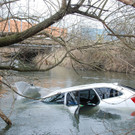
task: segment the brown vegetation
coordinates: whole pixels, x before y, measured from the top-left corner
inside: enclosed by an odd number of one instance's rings
[[[135,58],[135,53],[134,51],[130,52],[128,48],[115,47],[111,46],[112,47],[102,47],[97,49],[95,48],[92,49],[92,48],[86,50],[80,51],[81,50],[76,50],[72,51],[72,56],[73,54],[74,58],[73,60],[68,54],[67,56],[61,64],[61,66],[68,67],[66,68],[70,68],[74,67],[75,69],[86,70],[96,70],[111,71],[120,72],[131,73],[135,72],[135,61],[134,56]],[[35,57],[33,61],[34,63],[38,63],[37,64],[36,66],[40,69],[44,69],[51,65],[55,64],[63,58],[66,53],[67,52],[62,49],[60,50],[58,50],[50,55],[40,54]]]

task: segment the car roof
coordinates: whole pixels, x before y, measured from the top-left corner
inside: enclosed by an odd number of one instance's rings
[[[116,88],[118,85],[118,83],[94,83],[92,84],[88,84],[75,86],[62,89],[57,90],[53,92],[52,92],[43,98],[48,97],[61,93],[64,93],[73,91],[77,91],[89,89],[94,88],[107,87]]]

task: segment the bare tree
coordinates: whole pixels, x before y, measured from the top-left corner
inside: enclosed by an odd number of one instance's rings
[[[134,32],[132,31],[133,34],[131,34],[131,28],[129,32],[129,27],[130,25],[133,21],[134,12],[134,8],[123,6],[125,5],[121,4],[120,5],[116,2],[111,3],[111,6],[108,0],[98,1],[93,1],[81,0],[75,3],[74,4],[72,0],[66,1],[67,0],[63,0],[61,1],[57,1],[58,3],[57,4],[50,1],[49,3],[53,8],[53,10],[49,9],[48,2],[44,1],[46,6],[48,7],[49,13],[45,18],[44,20],[40,18],[35,19],[35,15],[34,17],[29,15],[24,17],[19,17],[12,13],[12,12],[9,5],[8,7],[7,4],[11,4],[17,2],[15,1],[11,1],[7,3],[3,3],[0,5],[6,5],[7,9],[8,9],[8,13],[6,19],[2,18],[2,20],[7,20],[11,18],[14,19],[26,19],[30,24],[30,20],[39,20],[39,23],[35,25],[24,31],[20,32],[17,30],[14,34],[14,32],[4,36],[4,33],[2,33],[3,37],[0,38],[0,43],[1,47],[8,46],[25,40],[28,38],[33,36],[51,25],[56,23],[63,19],[68,15],[68,16],[75,15],[80,15],[86,17],[88,17],[88,19],[94,19],[102,23],[109,33],[107,34],[109,35],[117,37],[123,44],[132,49],[134,49],[132,45],[131,44],[131,37],[133,40],[134,36]],[[62,47],[64,47],[66,52],[63,58],[57,63],[55,63],[56,65],[61,63],[71,51],[75,50],[75,48],[78,49],[78,46],[72,45],[72,49],[71,46],[72,43],[62,39],[62,37],[54,38],[53,35],[49,35],[46,33],[44,33],[45,35],[50,37],[55,41],[59,43]],[[1,69],[10,69],[20,71],[24,71],[17,68],[11,64],[10,67],[8,66],[1,67]],[[97,41],[93,43],[91,41],[91,45],[86,45],[84,44],[82,48],[87,48],[99,43],[99,41]],[[119,17],[121,20],[121,22],[123,22],[123,20],[127,20],[127,16],[130,21],[131,22],[129,22],[121,23],[121,25],[119,25],[119,29],[117,26],[120,21],[117,21]],[[51,69],[56,66],[55,65],[52,66],[46,69],[47,70]],[[120,31],[123,31],[123,29],[127,28],[124,34]],[[29,70],[35,71],[39,69],[36,69],[30,68]],[[40,22],[40,19],[44,21]],[[73,59],[73,55],[69,55],[72,56]],[[76,61],[78,61],[77,58]],[[125,18],[123,17],[126,16]],[[122,38],[125,37],[127,38]],[[127,40],[125,39],[128,38]]]

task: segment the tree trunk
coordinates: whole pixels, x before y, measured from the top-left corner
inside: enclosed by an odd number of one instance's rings
[[[0,116],[10,127],[12,124],[12,123],[8,117],[0,110]]]

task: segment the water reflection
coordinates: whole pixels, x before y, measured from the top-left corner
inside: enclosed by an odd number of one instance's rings
[[[95,107],[90,107],[84,106],[86,107],[81,108],[79,114],[80,115],[82,115],[86,117],[91,117],[92,115],[93,118],[104,119],[119,119],[122,117],[120,115],[108,112],[105,111],[100,108],[99,106]]]
[[[85,127],[83,128],[87,130],[85,131],[83,131],[86,134],[105,134],[107,135],[114,134],[115,130],[113,132],[112,127],[113,126],[115,125],[114,121],[122,119],[121,118],[121,116],[117,114],[113,114],[109,112],[106,112],[101,109],[97,106],[98,107],[88,107],[86,106],[81,108],[78,114],[74,114],[74,115],[69,112],[69,116],[72,121],[73,127],[75,127],[79,134],[80,132],[82,133],[82,127]],[[84,124],[85,122],[85,125],[82,126],[82,124]],[[106,126],[105,124],[107,124],[107,128]],[[110,130],[109,132],[106,130]]]

